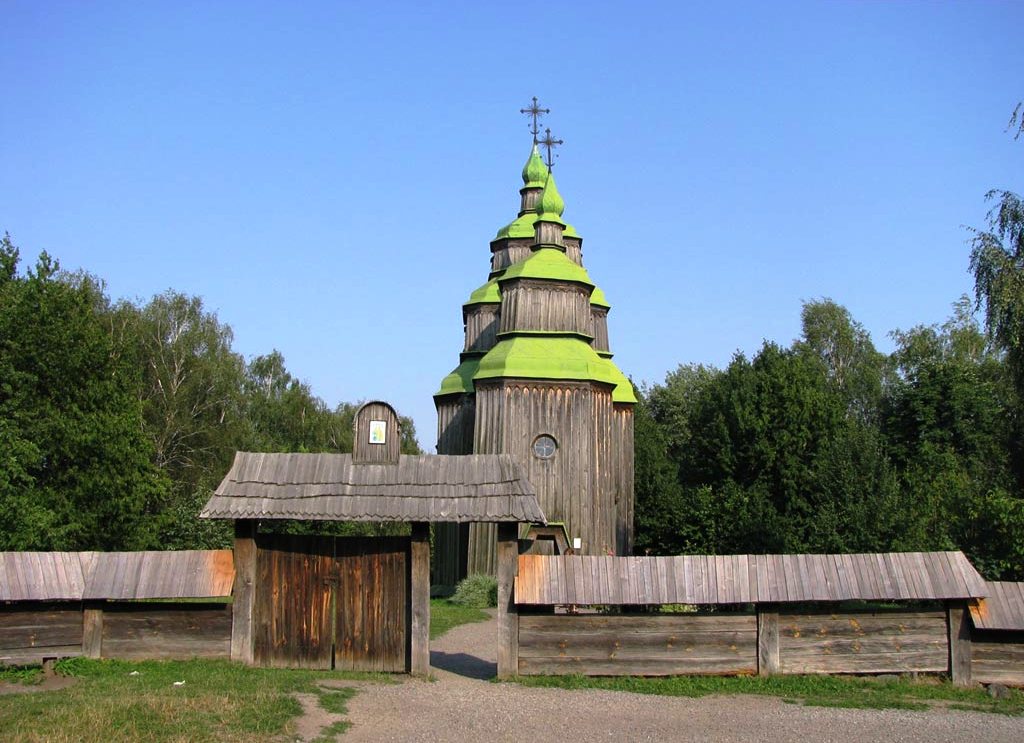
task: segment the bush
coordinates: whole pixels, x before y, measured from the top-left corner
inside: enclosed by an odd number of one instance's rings
[[[475,574],[469,576],[458,583],[455,593],[450,599],[453,603],[464,606],[478,608],[497,607],[497,581],[495,577],[481,574]]]

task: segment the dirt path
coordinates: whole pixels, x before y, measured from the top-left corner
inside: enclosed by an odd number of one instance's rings
[[[348,743],[363,741],[573,741],[618,740],[641,741],[735,741],[745,743],[761,741],[834,741],[838,743],[925,741],[931,743],[976,741],[1018,743],[1024,739],[1024,720],[999,715],[950,711],[919,712],[852,710],[797,706],[774,698],[737,696],[678,698],[592,690],[577,691],[533,688],[484,680],[495,676],[496,625],[493,621],[460,626],[432,644],[431,660],[435,681],[408,680],[394,685],[358,684],[360,691],[349,703],[347,718],[353,725],[343,738]]]

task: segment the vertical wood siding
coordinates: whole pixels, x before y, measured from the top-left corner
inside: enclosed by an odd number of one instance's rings
[[[629,555],[633,553],[634,533],[635,486],[634,481],[634,409],[632,404],[614,404],[613,411],[612,443],[611,450],[616,519],[616,554],[621,555]]]
[[[582,253],[581,242],[578,238],[563,237],[563,240],[565,248],[566,256],[575,263],[582,266]]]
[[[388,404],[380,402],[369,402],[357,412],[354,424],[355,432],[353,450],[353,461],[357,463],[398,463],[401,442],[399,422],[396,411]],[[384,444],[369,444],[370,421],[386,421],[386,440]]]
[[[476,453],[509,453],[517,459],[536,490],[541,507],[549,521],[565,522],[570,537],[582,538],[582,554],[607,554],[616,550],[619,523],[616,513],[610,430],[613,416],[610,388],[579,382],[550,382],[531,380],[500,380],[479,385],[476,396],[475,449]],[[470,527],[469,550],[469,571],[495,573],[495,533],[494,526],[475,524]],[[532,453],[533,441],[541,433],[553,436],[559,446],[553,458],[541,460]]]
[[[502,287],[503,297],[499,332],[524,331],[559,331],[576,333],[588,336],[593,336],[591,308],[589,299],[591,290],[587,287],[573,284],[561,285],[525,280],[515,280],[507,283]]]
[[[464,351],[468,352],[473,351],[485,352],[491,349],[497,342],[497,335],[499,324],[499,311],[500,305],[494,304],[471,305],[465,312],[465,340]]]
[[[407,671],[409,538],[358,538],[263,535],[258,538],[257,581],[255,613],[255,663],[275,667],[332,668],[372,671]]]
[[[597,351],[610,352],[608,335],[607,318],[608,310],[605,308],[591,306],[593,337],[592,347]]]
[[[532,239],[516,239],[512,240],[495,241],[492,245],[491,272],[497,273],[526,258],[531,254]]]

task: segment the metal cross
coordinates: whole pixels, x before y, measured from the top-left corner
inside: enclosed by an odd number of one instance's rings
[[[538,99],[534,95],[531,105],[527,108],[520,109],[520,113],[529,115],[532,119],[532,124],[530,128],[533,138],[533,142],[536,146],[538,142],[537,136],[539,132],[539,120],[541,116],[550,113],[550,109],[544,108],[539,108]]]
[[[552,149],[565,143],[560,139],[554,139],[549,128],[545,128],[545,138],[536,143],[546,148],[547,157],[546,158],[546,162],[549,172],[551,172],[553,165],[553,160]]]

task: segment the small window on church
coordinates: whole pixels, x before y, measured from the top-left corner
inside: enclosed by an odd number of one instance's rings
[[[545,434],[537,437],[533,444],[533,452],[536,457],[543,459],[548,459],[554,456],[557,449],[557,443],[553,437]]]

